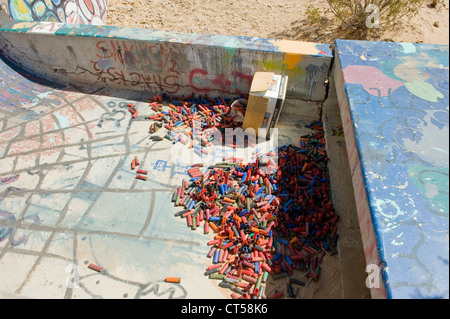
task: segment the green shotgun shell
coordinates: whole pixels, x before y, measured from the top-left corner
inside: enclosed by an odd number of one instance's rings
[[[209,275],[209,279],[213,279],[222,280],[225,278],[225,274],[222,274],[214,273]]]
[[[265,283],[268,277],[269,273],[268,271],[264,271],[263,274],[262,278],[262,282]]]
[[[273,277],[275,279],[280,279],[286,277],[288,274],[286,272],[282,272],[278,274],[274,274]]]
[[[262,281],[263,276],[259,276],[255,285],[255,288],[258,289],[260,288]]]

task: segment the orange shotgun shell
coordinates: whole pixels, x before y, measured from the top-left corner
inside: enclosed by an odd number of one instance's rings
[[[140,175],[136,175],[136,179],[139,179],[145,181],[147,180],[147,177],[145,176]]]
[[[165,282],[178,283],[182,282],[181,281],[181,279],[177,277],[166,277],[165,280]]]

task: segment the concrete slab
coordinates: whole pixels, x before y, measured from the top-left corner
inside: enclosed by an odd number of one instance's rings
[[[20,75],[0,60],[0,96],[1,150],[0,197],[1,289],[5,294],[38,298],[78,298],[111,297],[115,298],[158,297],[177,298],[224,297],[201,272],[206,263],[207,247],[201,234],[185,231],[184,222],[173,217],[173,210],[169,200],[173,185],[179,184],[186,175],[186,166],[169,161],[169,143],[156,144],[148,140],[148,124],[143,121],[131,122],[130,113],[122,112],[124,103],[132,101],[140,106],[135,94],[126,91],[122,97],[106,95],[107,91],[94,94],[82,93],[73,87],[62,89],[38,84]],[[129,165],[133,156],[140,156],[143,167],[149,169],[151,181],[142,186],[136,181]],[[184,278],[180,285],[163,283],[164,277],[176,275]],[[87,268],[88,263],[100,264],[105,270],[100,274]]]
[[[449,50],[448,46],[418,44],[336,40],[334,77],[345,137],[366,262],[370,270],[370,284],[373,298],[449,298],[449,279],[448,256],[449,252],[448,221],[449,179]],[[376,277],[380,271],[382,276]]]

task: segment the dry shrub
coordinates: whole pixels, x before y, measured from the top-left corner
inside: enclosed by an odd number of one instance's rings
[[[374,19],[378,13],[379,19],[379,27],[391,28],[396,26],[400,19],[406,16],[413,16],[417,11],[427,0],[343,0],[327,0],[332,13],[336,16],[345,27],[355,30],[366,31],[375,26],[377,21]]]

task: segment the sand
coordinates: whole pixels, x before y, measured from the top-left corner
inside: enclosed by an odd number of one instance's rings
[[[192,33],[207,33],[294,40],[327,43],[332,43],[335,38],[423,43],[449,44],[449,0],[438,0],[438,6],[433,9],[430,5],[432,0],[428,1],[414,17],[402,19],[398,27],[393,30],[383,27],[367,36],[352,34],[348,30],[339,28],[339,23],[330,11],[326,0],[314,0],[314,8],[318,8],[322,18],[321,23],[313,24],[306,13],[311,2],[307,0],[279,0],[275,1],[261,0],[193,0],[172,1],[162,0],[109,0],[107,13],[106,24],[121,27],[136,27],[150,29],[162,29]]]

